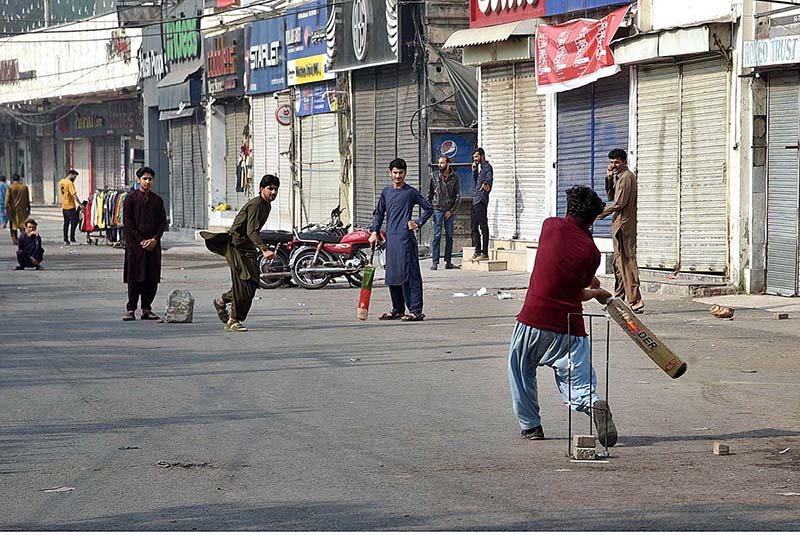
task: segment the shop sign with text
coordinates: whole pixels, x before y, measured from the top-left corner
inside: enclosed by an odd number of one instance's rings
[[[552,0],[470,0],[470,28],[478,28],[536,18],[545,16],[545,3]]]
[[[206,61],[205,66],[208,94],[217,97],[232,97],[244,95],[244,60],[243,56],[244,46],[244,29],[238,29],[205,40]]]
[[[142,135],[142,108],[136,100],[126,100],[106,104],[80,105],[71,113],[61,119],[56,126],[56,135],[61,138],[91,137],[107,135]]]
[[[287,75],[288,85],[298,85],[319,82],[325,80],[335,79],[335,74],[328,71],[326,64],[326,27],[328,16],[328,8],[326,2],[322,0],[315,0],[288,11],[286,19]]]
[[[163,27],[164,41],[164,47],[166,55],[166,60],[171,63],[184,61],[201,57],[201,50],[202,40],[199,28],[199,19],[195,18],[189,19],[181,19],[164,23]]]
[[[337,104],[335,88],[335,82],[331,81],[327,81],[321,83],[311,84],[296,88],[296,115],[300,117],[324,113],[328,113],[337,111]]]
[[[285,19],[280,17],[260,21],[249,25],[245,29],[245,47],[247,54],[245,61],[245,70],[246,90],[248,94],[270,93],[287,88],[286,67],[286,48],[284,39],[285,31]]]

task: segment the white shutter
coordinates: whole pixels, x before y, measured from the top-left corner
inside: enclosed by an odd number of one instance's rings
[[[90,151],[90,143],[88,138],[81,138],[73,140],[73,167],[79,174],[75,182],[75,186],[78,197],[82,200],[87,199],[90,193],[90,160],[91,156]]]
[[[282,151],[287,152],[290,128],[281,126],[277,123],[275,112],[278,106],[289,101],[288,95],[282,97],[283,100],[276,99],[271,95],[258,95],[251,98],[253,131],[252,149],[253,174],[252,178],[253,190],[252,195],[258,195],[261,177],[267,174],[275,174],[281,179],[281,185],[278,196],[273,203],[270,215],[264,228],[268,230],[291,230],[292,226],[290,205],[291,201],[291,189],[292,185],[288,154],[281,155]],[[282,148],[280,144],[280,128],[287,132],[284,137],[287,142],[287,146]]]
[[[800,196],[798,191],[800,163],[797,146],[800,140],[800,77],[797,71],[771,74],[769,82],[768,139],[767,264],[766,278],[767,293],[788,296],[798,295],[798,208],[800,204]]]
[[[727,184],[727,141],[728,137],[727,92],[729,74],[725,64],[720,59],[715,59],[683,65],[681,131],[681,156],[680,261],[681,270],[724,272],[727,266],[728,250]]]
[[[487,159],[493,167],[494,179],[488,207],[488,217],[491,236],[503,239],[511,239],[516,231],[515,211],[516,212],[514,173],[514,147],[513,138],[508,134],[513,131],[515,109],[513,109],[514,95],[514,78],[513,65],[503,66],[481,67],[481,93],[480,144],[485,150]]]
[[[226,175],[226,201],[237,213],[249,199],[246,191],[236,192],[237,177],[236,173],[243,140],[243,133],[248,123],[249,117],[248,104],[243,100],[225,104],[226,153],[225,157],[226,161],[225,171]]]
[[[546,183],[545,143],[546,123],[546,98],[536,94],[535,75],[535,66],[531,63],[515,65],[514,120],[514,142],[516,153],[516,214],[518,235],[519,239],[535,241],[539,238],[542,223],[547,215],[545,187]]]
[[[677,227],[679,179],[678,160],[680,93],[679,71],[677,66],[643,67],[638,70],[637,125],[638,207],[637,260],[640,266],[655,268],[666,268],[673,269],[678,265],[677,250]]]
[[[338,148],[338,126],[336,113],[326,113],[303,117],[300,121],[301,137],[301,168],[302,198],[309,223],[329,220],[331,211],[339,205],[339,182],[340,160]]]

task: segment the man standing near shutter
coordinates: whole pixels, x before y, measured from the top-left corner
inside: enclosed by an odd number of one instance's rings
[[[454,269],[458,266],[452,265],[452,254],[455,214],[460,204],[460,178],[452,171],[450,158],[441,155],[438,162],[438,169],[431,172],[428,200],[434,207],[434,233],[432,245],[432,270],[437,270],[440,256],[441,239],[443,226],[445,231],[445,269]]]
[[[627,153],[621,149],[614,149],[609,154],[609,165],[606,180],[606,192],[610,203],[598,218],[602,219],[613,213],[612,232],[614,254],[615,297],[624,298],[635,312],[639,312],[645,308],[642,300],[636,255],[637,243],[637,222],[638,178],[627,166]]]
[[[25,231],[25,223],[30,215],[30,197],[28,187],[21,183],[21,176],[17,173],[13,173],[11,180],[12,182],[7,191],[4,203],[4,207],[10,222],[10,233],[14,244],[18,244],[18,230]]]
[[[128,296],[127,311],[121,320],[126,321],[135,320],[135,310],[141,297],[141,320],[156,320],[161,319],[152,310],[151,305],[156,295],[161,273],[161,248],[160,241],[167,224],[167,216],[162,198],[151,191],[156,173],[150,167],[141,167],[136,173],[140,187],[126,196],[123,206],[123,217],[125,244],[125,253],[123,279],[128,285]]]
[[[64,244],[68,245],[76,243],[75,234],[79,221],[78,206],[81,204],[75,188],[74,183],[79,173],[75,169],[70,169],[66,177],[59,182],[59,189],[61,197],[62,209],[62,213],[64,221],[63,228],[63,236]]]
[[[472,167],[475,184],[475,191],[473,200],[471,226],[473,247],[476,249],[471,261],[489,260],[488,253],[489,234],[488,219],[488,210],[489,196],[493,183],[493,169],[491,165],[486,159],[484,148],[477,148],[473,153],[473,163]]]

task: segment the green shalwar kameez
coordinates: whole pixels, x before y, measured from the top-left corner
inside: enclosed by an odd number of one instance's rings
[[[225,257],[231,270],[232,286],[230,290],[222,295],[222,299],[226,304],[231,303],[231,318],[240,322],[245,321],[257,289],[260,274],[258,264],[259,251],[268,250],[267,246],[261,239],[259,233],[267,220],[271,209],[270,205],[259,196],[250,200],[238,213],[229,231],[224,233],[200,232],[211,252]]]

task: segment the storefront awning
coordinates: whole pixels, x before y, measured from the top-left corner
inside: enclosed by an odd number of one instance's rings
[[[159,117],[159,121],[166,121],[174,119],[183,118],[189,117],[193,115],[194,111],[194,107],[186,107],[182,109],[172,110],[166,110],[160,111]]]
[[[199,104],[202,90],[202,78],[198,75],[202,65],[202,60],[198,59],[186,63],[174,65],[171,70],[158,84],[158,104],[160,110],[175,110],[193,106]]]
[[[443,47],[445,49],[460,48],[495,43],[505,41],[513,37],[534,36],[540,19],[529,19],[520,21],[482,28],[475,28],[456,31],[449,37]]]

